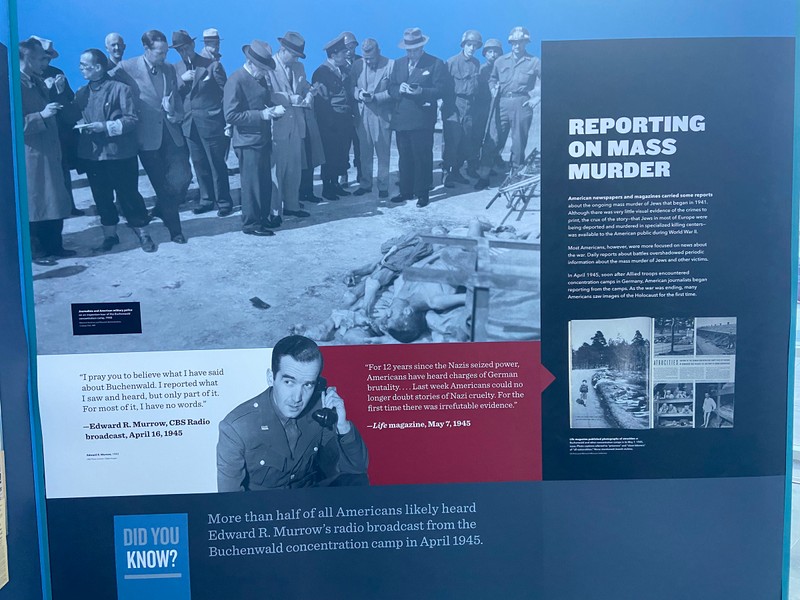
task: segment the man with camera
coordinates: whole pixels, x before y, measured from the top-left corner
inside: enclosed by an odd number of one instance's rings
[[[363,440],[353,424],[347,419],[344,402],[333,387],[328,388],[320,375],[323,365],[323,358],[317,344],[304,336],[292,335],[279,340],[272,351],[271,368],[267,372],[268,389],[234,409],[220,422],[217,449],[217,470],[218,492],[323,486],[368,485],[367,473],[368,455]]]

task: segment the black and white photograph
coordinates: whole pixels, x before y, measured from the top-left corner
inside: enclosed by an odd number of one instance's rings
[[[653,395],[654,403],[654,428],[692,428],[695,424],[695,413],[694,384],[689,382],[680,383],[657,383],[654,387]]]
[[[219,492],[250,491],[312,487],[368,485],[368,454],[366,446],[355,424],[347,418],[345,402],[336,389],[320,376],[323,364],[322,354],[314,341],[300,335],[290,335],[278,341],[273,349],[270,366],[267,370],[267,388],[258,395],[239,404],[220,422],[217,449],[217,488]]]
[[[621,319],[570,321],[571,366],[570,401],[571,428],[628,429],[650,429],[651,404],[649,391],[650,349],[649,334],[651,319],[636,317]]]
[[[735,386],[734,382],[723,382],[719,383],[696,383],[695,414],[695,428],[732,428],[734,424],[734,406]]]
[[[697,317],[695,321],[696,327],[696,355],[735,355],[737,339],[737,317]]]
[[[654,355],[658,356],[665,355],[694,355],[695,318],[689,317],[676,317],[666,318],[660,317],[654,319]]]
[[[526,24],[513,22],[489,31],[448,29],[438,20],[379,27],[380,36],[362,19],[356,32],[314,24],[310,36],[273,22],[261,32],[213,27],[214,16],[207,13],[208,28],[189,28],[175,15],[141,30],[110,30],[99,19],[91,38],[76,40],[66,31],[40,31],[23,22],[19,36],[33,279],[39,354],[268,347],[291,332],[324,344],[539,340],[540,62]],[[73,336],[70,318],[71,303],[140,302],[142,334]]]

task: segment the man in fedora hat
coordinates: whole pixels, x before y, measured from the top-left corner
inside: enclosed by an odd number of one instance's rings
[[[373,187],[373,156],[377,155],[378,164],[377,185],[380,198],[388,198],[389,182],[391,131],[390,123],[393,101],[388,91],[389,79],[394,61],[382,56],[377,41],[371,38],[366,38],[362,46],[363,58],[356,60],[351,70],[350,78],[354,89],[354,97],[357,102],[358,115],[356,129],[359,141],[361,165],[359,180],[360,188],[353,194],[357,196],[371,192]]]
[[[510,134],[512,139],[511,156],[511,170],[517,168],[525,162],[525,150],[533,116],[533,106],[538,101],[541,73],[540,60],[527,53],[526,46],[530,41],[530,33],[523,27],[516,27],[511,30],[508,40],[512,48],[511,52],[497,59],[489,79],[489,85],[496,100],[490,116],[488,133],[485,140],[481,157],[480,178],[475,185],[475,189],[486,189],[489,185],[489,174],[498,154],[502,151]]]
[[[496,59],[503,55],[503,50],[502,43],[499,39],[491,38],[486,41],[483,47],[482,54],[486,60],[485,64],[481,68],[481,72],[488,71],[486,75],[487,82]]]
[[[273,102],[284,107],[286,111],[283,117],[274,123],[272,129],[272,171],[273,193],[282,211],[272,217],[274,221],[282,218],[282,214],[302,218],[310,215],[300,208],[299,197],[302,170],[304,161],[305,139],[307,133],[305,112],[312,109],[313,95],[302,64],[298,60],[305,57],[305,40],[298,32],[288,31],[283,37],[279,37],[280,48],[274,57],[276,67],[267,74],[271,90]]]
[[[224,88],[227,78],[224,68],[219,62],[197,54],[195,50],[195,40],[184,29],[173,33],[171,47],[177,51],[181,58],[175,65],[179,92],[183,102],[184,116],[182,130],[188,145],[200,191],[200,202],[193,212],[198,215],[212,210],[216,205],[219,216],[227,216],[233,211],[225,156],[227,147],[227,139],[224,134],[225,124],[222,105]]]
[[[447,90],[447,69],[442,60],[426,53],[423,48],[429,39],[419,28],[409,28],[404,31],[403,39],[398,46],[406,51],[406,56],[396,60],[389,81],[389,93],[396,102],[391,119],[391,124],[395,132],[399,156],[399,173],[400,193],[390,200],[394,202],[402,202],[416,195],[418,208],[425,207],[429,202],[429,190],[432,183],[433,159],[433,141],[438,101]]]
[[[70,199],[72,216],[80,216],[85,213],[75,206],[72,188],[71,175],[71,169],[78,169],[77,150],[78,137],[76,132],[73,128],[79,117],[75,112],[71,104],[74,98],[74,93],[63,71],[50,63],[59,56],[51,40],[35,35],[30,38],[39,41],[44,51],[45,63],[42,78],[49,92],[49,99],[65,107],[56,114],[56,122],[58,127],[65,186]]]
[[[232,143],[240,165],[242,215],[242,231],[247,235],[266,236],[275,235],[269,228],[277,226],[270,218],[271,213],[279,213],[280,209],[272,195],[271,166],[271,121],[280,117],[285,113],[285,107],[273,103],[266,77],[268,72],[276,67],[269,44],[260,40],[255,40],[242,48],[245,58],[245,64],[230,76],[225,86],[223,103],[226,122],[233,126]]]
[[[182,232],[178,206],[185,201],[187,190],[192,177],[188,151],[180,125],[183,119],[183,103],[180,96],[174,67],[165,61],[169,48],[165,34],[157,30],[148,30],[142,35],[143,55],[125,60],[121,63],[115,77],[131,86],[138,114],[137,135],[139,146],[139,158],[156,193],[156,203],[150,214],[161,218],[174,243],[185,244],[186,239]]]
[[[349,166],[349,149],[354,133],[354,113],[350,81],[347,75],[347,48],[344,34],[341,34],[323,46],[328,58],[315,71],[312,77],[313,83],[318,84],[319,92],[314,103],[315,114],[320,128],[325,156],[325,162],[322,166],[323,197],[329,200],[337,200],[340,196],[351,195],[339,185],[339,177],[346,174]]]
[[[489,81],[495,61],[503,54],[502,41],[491,37],[485,43],[482,50],[485,62],[480,68],[478,79],[478,88],[476,94],[476,114],[474,126],[477,135],[478,149],[479,153],[472,162],[468,162],[468,168],[467,173],[470,177],[479,178],[478,169],[481,150],[486,133],[487,122],[492,101],[492,96],[489,86]],[[497,161],[499,165],[503,161],[497,153]]]
[[[477,30],[468,30],[463,33],[461,41],[461,51],[447,61],[451,87],[442,104],[443,134],[444,141],[443,156],[443,182],[445,187],[454,187],[455,183],[468,184],[468,180],[464,178],[460,171],[465,161],[475,163],[479,149],[476,128],[476,103],[478,91],[478,79],[480,64],[474,54],[482,45],[482,36]]]
[[[203,57],[220,62],[221,57],[220,46],[221,38],[219,32],[216,28],[208,28],[203,31],[203,40],[204,46],[200,53]]]

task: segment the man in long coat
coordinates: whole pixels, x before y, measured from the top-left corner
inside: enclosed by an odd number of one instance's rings
[[[72,108],[74,93],[65,75],[64,71],[53,65],[51,61],[60,56],[52,41],[35,35],[30,38],[40,41],[45,53],[45,66],[42,72],[41,76],[49,92],[49,100],[62,105],[64,109],[60,110],[56,116],[56,122],[58,126],[65,185],[71,204],[71,215],[76,216],[82,216],[84,212],[75,206],[72,188],[71,170],[75,169],[81,172],[77,157],[77,149],[78,135],[74,126],[79,117]]]
[[[33,38],[19,43],[22,94],[21,99],[22,108],[27,190],[32,252],[34,263],[47,266],[56,264],[56,258],[76,255],[75,251],[64,249],[62,242],[63,220],[70,215],[71,205],[64,181],[56,115],[63,108],[61,104],[49,101],[49,93],[41,77],[47,59],[41,43]]]
[[[354,116],[351,87],[345,70],[347,66],[347,48],[343,33],[323,47],[329,58],[313,73],[312,80],[320,89],[314,103],[315,113],[320,129],[325,155],[325,162],[322,166],[323,197],[329,200],[336,200],[341,196],[349,196],[350,192],[343,189],[339,183],[339,176],[346,175],[349,165],[349,150],[354,132]]]

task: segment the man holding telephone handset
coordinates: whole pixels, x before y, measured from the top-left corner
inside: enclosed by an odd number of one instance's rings
[[[273,349],[271,367],[267,373],[268,389],[235,408],[220,422],[217,449],[217,476],[219,492],[324,486],[367,485],[368,453],[360,434],[346,416],[344,401],[333,387],[328,388],[324,379],[320,377],[323,365],[322,355],[316,343],[304,336],[292,335],[280,340]]]

